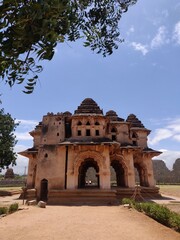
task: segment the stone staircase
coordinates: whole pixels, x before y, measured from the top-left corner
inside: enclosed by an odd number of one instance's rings
[[[53,205],[59,204],[62,205],[118,205],[119,203],[115,190],[93,189],[86,189],[66,190],[57,190],[53,189],[55,190],[50,190],[48,193],[48,204]]]

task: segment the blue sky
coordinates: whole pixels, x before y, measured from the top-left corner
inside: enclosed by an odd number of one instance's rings
[[[68,111],[73,112],[85,97],[89,97],[93,98],[103,110],[104,114],[111,109],[117,112],[118,116],[126,119],[129,114],[133,113],[141,120],[145,127],[152,130],[149,139],[149,147],[164,152],[157,158],[164,160],[169,168],[172,168],[173,163],[180,155],[180,109],[179,104],[180,100],[180,4],[179,0],[175,0],[171,1],[167,0],[139,0],[137,4],[131,7],[127,13],[123,14],[120,24],[121,37],[125,40],[112,55],[105,58],[92,52],[91,50],[82,46],[81,42],[59,44],[56,50],[55,58],[50,62],[43,63],[44,70],[40,75],[40,79],[33,94],[29,95],[22,93],[23,86],[17,85],[11,89],[4,82],[0,82],[0,90],[2,102],[2,107],[21,123],[16,132],[18,143],[15,149],[18,152],[33,146],[32,137],[28,134],[47,112],[52,112],[54,113]],[[28,159],[18,155],[17,166],[13,169],[17,173],[24,173],[28,163]]]

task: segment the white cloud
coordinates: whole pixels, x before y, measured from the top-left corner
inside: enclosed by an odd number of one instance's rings
[[[180,134],[178,135],[173,136],[173,140],[174,139],[179,142],[180,142]]]
[[[168,38],[167,40],[166,31],[167,33],[165,26],[160,26],[158,30],[156,35],[155,36],[152,40],[150,45],[152,49],[153,48],[157,48],[160,47],[165,44],[169,42]]]
[[[176,23],[174,29],[172,38],[176,43],[180,45],[180,21]]]
[[[38,123],[37,121],[33,120],[15,119],[17,120],[15,121],[20,123],[15,132],[16,137],[18,141],[25,140],[25,141],[29,140],[32,140],[32,138],[29,133],[29,132],[33,130],[34,128]]]
[[[149,137],[149,141],[150,145],[155,145],[159,143],[159,142],[163,140],[171,138],[169,139],[180,142],[180,118],[175,118],[177,119],[166,119],[166,123],[164,127],[163,128],[159,128],[154,131],[154,135],[153,137]],[[162,123],[164,122],[162,119]]]
[[[16,122],[20,122],[20,125],[25,125],[30,126],[28,125],[32,126],[31,125],[33,126],[38,124],[38,121],[34,120],[28,120],[20,119],[16,119]]]
[[[33,139],[31,135],[30,136],[29,132],[17,132],[15,133],[17,140],[24,140],[22,141],[27,140],[32,140]]]
[[[130,44],[136,51],[140,51],[143,55],[146,55],[148,52],[148,46],[146,45],[140,44],[142,43],[133,42]]]
[[[149,139],[149,143],[152,145],[154,145],[165,139],[172,137],[173,135],[172,131],[168,129],[164,129],[163,128],[159,129],[156,129],[155,132],[155,137],[154,135],[153,139]]]
[[[130,34],[135,32],[135,30],[134,26],[131,26],[127,32],[126,34],[129,36]]]

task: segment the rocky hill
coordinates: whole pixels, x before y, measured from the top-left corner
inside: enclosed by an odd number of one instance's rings
[[[158,183],[180,183],[180,158],[177,158],[173,166],[173,170],[171,171],[168,169],[164,161],[162,160],[153,160],[154,176],[157,184]]]

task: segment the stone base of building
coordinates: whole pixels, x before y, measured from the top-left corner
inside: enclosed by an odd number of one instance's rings
[[[159,192],[159,188],[157,187],[138,187],[140,186],[133,188],[118,188],[116,189],[117,195],[117,199],[121,200],[120,201],[124,198],[130,198],[134,199],[138,201],[146,200],[156,198],[160,198],[161,196]]]
[[[53,205],[59,204],[62,205],[118,205],[119,203],[116,192],[115,190],[89,189],[78,189],[74,190],[50,190],[48,193],[48,204]]]
[[[149,200],[157,198],[161,198],[158,187],[137,187],[133,188],[124,188],[102,189],[84,189],[66,190],[62,190],[52,189],[48,191],[48,197],[47,204],[52,205],[118,205],[120,204],[122,199],[125,198],[130,198],[138,201],[142,201]],[[36,199],[36,190],[34,189],[27,189],[26,193],[25,198],[28,201]]]

